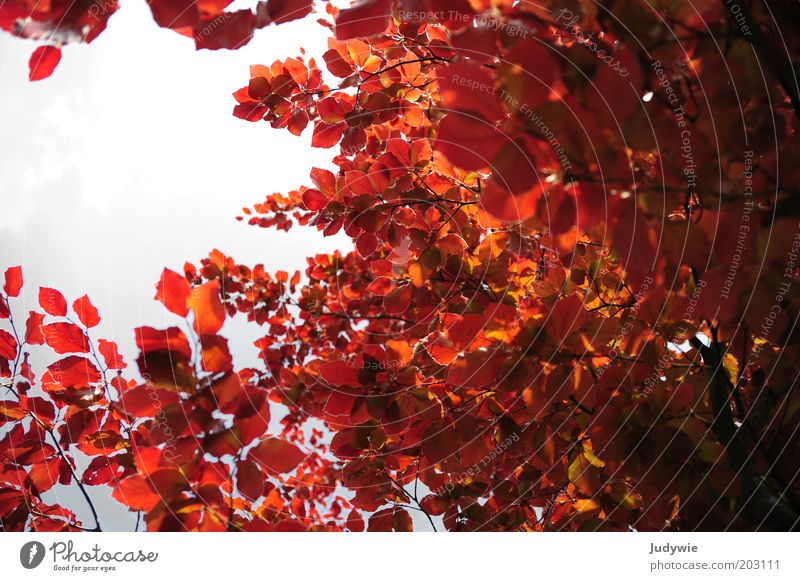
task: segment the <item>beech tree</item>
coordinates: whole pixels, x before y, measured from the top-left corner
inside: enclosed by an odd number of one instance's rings
[[[55,289],[39,289],[39,306],[22,325],[11,313],[23,285],[20,267],[7,269],[0,304],[0,369],[5,394],[0,411],[0,521],[5,530],[96,530],[100,525],[86,488],[107,487],[115,500],[143,515],[148,530],[412,530],[411,510],[419,512],[437,530],[796,530],[800,521],[800,413],[797,292],[800,233],[797,57],[800,53],[800,24],[788,0],[669,2],[635,0],[514,2],[501,0],[362,0],[341,11],[328,3],[261,1],[255,10],[224,12],[227,2],[152,0],[155,22],[195,38],[198,48],[238,48],[258,29],[315,13],[331,34],[326,53],[253,66],[235,97],[234,116],[298,134],[313,132],[312,147],[331,149],[336,171],[312,168],[308,184],[245,208],[239,219],[253,226],[286,230],[301,226],[352,238],[353,248],[309,258],[302,273],[269,272],[214,251],[197,263],[164,269],[154,295],[177,319],[169,329],[136,328],[138,374],[122,360],[114,344],[94,335],[100,317],[85,295],[71,304]],[[61,43],[96,38],[117,4],[53,2],[45,13],[16,1],[0,6],[0,26],[16,34],[49,40],[31,57],[32,80],[53,73]],[[236,370],[221,327],[233,317],[260,328],[260,366]],[[70,507],[48,504],[41,497],[57,483],[78,487],[95,519],[80,523]],[[34,346],[64,357],[35,372],[29,354]],[[270,414],[281,412],[281,433],[268,433]]]

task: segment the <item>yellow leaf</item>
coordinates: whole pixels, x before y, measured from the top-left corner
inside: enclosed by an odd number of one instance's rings
[[[605,466],[605,462],[598,457],[593,453],[593,449],[592,445],[590,441],[585,441],[583,444],[583,453],[586,459],[594,466],[599,468],[603,468]]]
[[[738,381],[740,368],[739,363],[735,356],[731,353],[727,353],[724,358],[723,362],[723,366],[727,374],[730,381],[734,384]]]

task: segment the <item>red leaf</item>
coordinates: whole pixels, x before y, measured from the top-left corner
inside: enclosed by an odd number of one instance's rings
[[[115,342],[102,339],[98,339],[98,349],[104,360],[106,365],[110,369],[115,369],[120,370],[125,369],[127,365],[118,351],[118,348]]]
[[[393,280],[389,277],[381,276],[372,281],[366,288],[366,291],[378,296],[386,296],[395,288]]]
[[[98,369],[86,358],[72,355],[64,358],[49,366],[47,371],[42,378],[42,386],[48,390],[54,387],[77,388],[85,387],[100,381],[101,375]]]
[[[502,354],[497,354],[490,357],[482,350],[477,350],[458,358],[451,364],[448,370],[447,381],[450,385],[483,388],[490,386],[499,379],[499,369],[505,358]]]
[[[15,422],[26,417],[28,414],[25,409],[22,408],[11,402],[5,402],[0,403],[0,426],[3,426],[7,422]]]
[[[269,110],[258,102],[247,102],[249,103],[244,103],[234,106],[233,115],[238,118],[252,122],[260,121]]]
[[[451,504],[450,499],[433,494],[429,494],[420,501],[420,506],[429,514],[433,516],[439,516],[443,514]]]
[[[347,520],[347,527],[350,531],[355,532],[362,532],[365,525],[363,519],[359,513],[353,508],[348,515]]]
[[[427,351],[434,360],[443,365],[449,365],[458,355],[460,350],[455,348],[446,336],[440,332],[435,332],[426,337],[424,344]]]
[[[15,337],[11,334],[4,330],[0,329],[0,357],[1,357],[7,360],[13,360],[16,358],[18,345]]]
[[[337,123],[330,125],[318,121],[315,125],[314,132],[312,138],[312,146],[320,148],[329,148],[335,146],[340,140],[346,126],[344,122]]]
[[[390,532],[394,531],[401,532],[408,532],[413,531],[413,525],[412,520],[408,512],[402,509],[392,508],[388,508],[377,512],[370,516],[368,530],[371,532]]]
[[[542,189],[538,185],[516,195],[498,181],[497,176],[493,176],[480,199],[481,207],[488,213],[498,219],[510,222],[521,222],[526,220],[536,213],[538,202],[542,195]]]
[[[155,351],[164,350],[180,355],[187,360],[191,358],[191,348],[183,332],[178,327],[171,327],[163,330],[159,330],[149,327],[140,327],[135,330],[136,340],[137,347],[145,354]]]
[[[341,10],[336,20],[335,34],[337,39],[342,40],[358,37],[377,35],[385,31],[389,25],[391,13],[391,0],[359,0],[349,8]]]
[[[302,195],[303,203],[308,210],[315,211],[323,209],[328,204],[328,200],[319,190],[313,189],[307,189]]]
[[[379,242],[377,237],[372,232],[364,232],[357,237],[356,246],[360,255],[365,258],[369,256],[377,249]]]
[[[311,13],[313,6],[313,0],[267,0],[265,11],[269,23],[280,24],[294,20],[300,19]]]
[[[546,321],[548,335],[557,343],[562,341],[571,334],[580,330],[585,325],[588,318],[588,314],[584,307],[584,301],[576,295],[570,295],[559,300],[552,309]]]
[[[204,284],[197,288],[193,289],[187,301],[187,304],[194,314],[194,329],[201,334],[215,334],[222,328],[226,315],[225,310],[220,298],[220,285],[219,281],[215,279]]]
[[[613,242],[614,250],[620,263],[626,270],[644,273],[652,271],[657,255],[653,231],[649,226],[645,215],[639,210],[635,200],[626,200],[624,207],[616,209],[616,221],[613,233]]]
[[[359,385],[358,372],[353,364],[340,360],[325,363],[320,366],[319,371],[320,375],[325,381],[334,386],[339,387],[351,385]]]
[[[412,285],[408,284],[401,287],[397,287],[384,297],[384,308],[387,314],[394,315],[399,315],[403,313],[408,309],[411,302],[413,291]]]
[[[396,508],[393,517],[393,527],[396,532],[413,532],[413,522],[409,512],[403,509]]]
[[[450,460],[458,453],[460,445],[457,434],[454,428],[450,425],[443,425],[439,423],[435,423],[428,426],[422,434],[421,446],[423,454],[426,460],[432,464],[437,464]]]
[[[16,297],[18,296],[23,285],[23,279],[21,266],[9,267],[5,272],[5,278],[4,291],[8,297]]]
[[[46,343],[57,353],[61,354],[70,353],[88,353],[90,350],[88,339],[80,328],[72,323],[62,322],[42,326],[41,329],[44,335]]]
[[[347,103],[335,97],[327,97],[320,100],[317,104],[317,111],[320,119],[327,125],[332,125],[344,121],[347,114],[352,111],[352,104]]]
[[[284,440],[270,437],[264,440],[249,453],[248,458],[258,463],[271,471],[281,473],[287,473],[295,469],[306,456],[304,452],[294,445]]]
[[[343,78],[350,76],[354,72],[353,65],[343,58],[341,53],[335,49],[330,49],[322,55],[330,73],[338,77]]]
[[[46,313],[55,316],[65,317],[67,314],[67,304],[65,298],[58,290],[46,287],[41,287],[39,290],[39,303]]]
[[[196,0],[148,0],[149,5],[154,19],[159,26],[165,28],[176,29],[193,26],[200,21],[200,15]],[[223,4],[220,8],[224,8]]]
[[[505,112],[499,100],[495,95],[496,91],[494,79],[482,68],[478,66],[464,63],[454,63],[440,70],[438,79],[440,92],[442,98],[449,109],[461,112],[476,114],[484,119],[494,122],[500,120],[505,116]]]
[[[498,73],[499,80],[510,99],[505,100],[519,107],[524,104],[527,111],[535,110],[547,99],[551,92],[553,83],[560,71],[556,60],[550,55],[554,54],[541,42],[537,40],[524,40],[515,44],[506,54]],[[605,68],[610,70],[610,67],[600,67]]]
[[[48,422],[52,422],[56,415],[55,406],[50,401],[40,397],[31,397],[24,396],[20,397],[20,406],[30,411],[36,415],[41,420]]]
[[[125,391],[120,397],[119,401],[114,407],[129,417],[138,418],[154,417],[159,410],[178,402],[179,398],[176,392],[159,389],[146,385],[140,385]]]
[[[309,117],[307,112],[301,109],[296,109],[292,114],[289,120],[287,128],[291,133],[298,136],[302,134],[309,122]]]
[[[93,458],[90,463],[84,471],[82,477],[82,481],[90,485],[102,485],[114,480],[120,467],[116,458],[103,455]]]
[[[149,482],[155,491],[162,498],[171,498],[180,494],[189,488],[187,477],[182,471],[177,469],[161,469],[157,470],[150,475]]]
[[[338,390],[331,393],[325,405],[323,416],[326,422],[330,426],[336,426],[332,429],[337,429],[349,427],[353,425],[350,421],[354,406],[358,400],[358,396]]]
[[[237,49],[249,43],[253,36],[253,32],[256,17],[250,9],[239,10],[239,11],[222,13],[199,22],[194,28],[194,36],[196,48],[212,50],[225,49]]]
[[[26,324],[26,329],[25,342],[34,345],[43,345],[46,340],[42,331],[42,326],[45,315],[38,313],[34,311],[30,311]]]
[[[60,48],[52,46],[39,46],[32,54],[29,61],[29,80],[34,81],[40,80],[50,76],[58,64],[61,58],[61,52]]]
[[[97,309],[91,303],[87,295],[85,295],[73,302],[73,309],[82,323],[87,328],[91,328],[99,324],[100,320]]]
[[[491,166],[499,151],[507,141],[503,134],[491,124],[481,118],[459,113],[450,113],[444,117],[440,123],[438,135],[434,145],[436,149],[445,155],[451,163],[466,170],[476,170]]]
[[[375,513],[369,517],[368,526],[368,530],[371,532],[392,532],[393,530],[392,525],[393,509],[387,508]]]
[[[238,489],[244,496],[252,501],[258,499],[263,495],[265,484],[265,477],[256,465],[249,460],[238,460],[236,476]]]
[[[493,172],[492,179],[498,186],[507,190],[515,196],[519,196],[540,185],[540,177],[536,169],[534,159],[523,143],[509,143],[501,149],[494,161],[492,168]]]
[[[164,268],[160,279],[156,286],[157,293],[155,299],[161,301],[169,311],[184,318],[188,314],[189,309],[186,303],[191,293],[191,287],[185,277],[171,270]]]

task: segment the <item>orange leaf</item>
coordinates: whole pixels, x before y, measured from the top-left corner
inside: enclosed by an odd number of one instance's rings
[[[233,366],[232,357],[229,351],[227,340],[221,336],[215,335],[204,335],[200,338],[202,350],[201,354],[202,358],[201,363],[205,371],[214,373],[218,373],[231,371]]]
[[[215,279],[204,284],[192,290],[191,294],[187,301],[187,304],[194,314],[194,329],[201,334],[215,334],[222,328],[226,315],[225,310],[220,298],[220,285],[219,281]]]

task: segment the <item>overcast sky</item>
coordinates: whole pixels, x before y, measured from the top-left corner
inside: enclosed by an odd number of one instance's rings
[[[69,302],[87,292],[104,319],[94,336],[116,340],[129,364],[136,358],[133,329],[140,325],[165,326],[177,321],[153,299],[154,285],[165,265],[179,271],[186,260],[196,262],[215,247],[244,264],[264,263],[268,270],[304,270],[306,256],[351,245],[342,235],[325,239],[313,229],[294,227],[290,234],[250,227],[235,220],[243,207],[263,200],[265,195],[307,184],[311,166],[330,167],[331,151],[310,148],[311,126],[300,139],[263,123],[253,124],[232,117],[232,92],[248,83],[250,65],[298,55],[301,45],[318,58],[325,50],[326,33],[313,18],[257,31],[253,42],[238,51],[195,51],[191,40],[156,26],[144,0],[126,3],[110,20],[107,30],[90,46],[66,45],[61,62],[51,78],[33,83],[28,81],[28,59],[37,44],[1,34],[0,39],[0,239],[0,272],[13,265],[22,264],[26,286],[13,311],[20,316],[37,306],[38,286],[52,286],[63,291]],[[238,364],[245,364],[257,355],[251,341],[258,336],[254,329],[233,334],[225,326]],[[131,516],[114,510],[100,498],[101,511],[110,527],[132,530]],[[92,522],[80,501],[66,502],[87,522]],[[52,362],[33,350],[32,363],[38,369]]]

